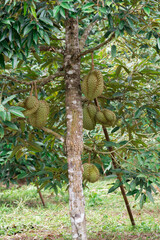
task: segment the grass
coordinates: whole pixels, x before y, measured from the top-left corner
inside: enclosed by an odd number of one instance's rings
[[[8,190],[1,186],[0,193],[0,210],[1,214],[0,223],[0,239],[6,240],[10,239],[15,240],[17,239],[28,240],[36,239],[41,240],[53,239],[58,240],[71,240],[71,227],[69,213],[68,199],[68,194],[65,190],[65,185],[64,189],[60,190],[57,196],[50,190],[42,191],[42,192],[46,205],[45,209],[42,205],[39,196],[35,187],[31,185],[18,188],[14,186]],[[159,194],[155,195],[155,203],[147,202],[141,211],[138,202],[135,202],[133,197],[129,197],[129,201],[133,212],[136,223],[136,228],[132,227],[125,207],[123,199],[119,190],[111,194],[107,194],[110,182],[104,181],[100,181],[89,185],[89,189],[85,188],[84,192],[86,201],[86,214],[88,238],[90,240],[113,240],[145,239],[156,240],[160,239],[160,207]]]

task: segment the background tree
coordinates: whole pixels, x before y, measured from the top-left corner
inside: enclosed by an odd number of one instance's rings
[[[80,79],[91,69],[91,58],[90,53],[94,53],[95,68],[101,70],[104,76],[105,90],[103,94],[98,100],[102,108],[108,108],[115,111],[118,119],[117,124],[109,133],[112,140],[107,141],[103,139],[100,126],[90,133],[84,132],[85,151],[90,152],[97,164],[105,170],[122,175],[122,182],[117,180],[115,184],[110,191],[114,190],[123,183],[128,187],[129,194],[141,195],[141,206],[146,198],[143,189],[147,189],[147,193],[152,201],[151,193],[153,189],[152,182],[157,182],[159,166],[159,152],[156,145],[152,146],[148,140],[154,136],[155,143],[160,140],[156,137],[159,130],[159,87],[159,50],[160,46],[158,1],[86,1],[50,1],[46,2],[40,1],[13,1],[5,0],[0,6],[1,11],[0,26],[1,35],[0,42],[1,85],[3,90],[1,109],[1,136],[5,136],[2,145],[13,149],[10,157],[21,158],[24,162],[24,157],[29,160],[22,168],[17,170],[21,177],[30,171],[30,176],[39,172],[40,182],[43,186],[53,186],[55,190],[60,181],[66,179],[66,170],[65,153],[59,141],[65,142],[63,137],[66,133],[65,147],[68,165],[71,222],[72,226],[73,239],[86,239],[84,204],[82,184],[82,173],[81,156],[83,148],[82,126],[83,122],[82,109],[82,101],[80,87]],[[51,103],[50,116],[46,129],[35,130],[29,124],[24,125],[24,120],[21,108],[13,105],[20,100],[24,98],[24,94],[29,92],[32,82],[37,85],[39,99],[45,98]],[[52,162],[47,166],[35,157],[29,158],[30,154],[35,155],[34,151],[41,151],[39,142],[40,138],[47,147],[49,158],[56,157],[50,153],[55,145],[59,150],[56,164]],[[115,146],[115,156],[119,169],[111,169],[110,151],[106,149]],[[10,114],[20,117],[18,125],[11,123]],[[2,157],[5,168],[11,163],[3,152]],[[45,132],[51,134],[43,141]],[[13,144],[8,145],[9,139],[14,139]],[[7,98],[5,97],[13,93],[18,95]],[[54,182],[49,181],[54,174]],[[146,162],[149,156],[153,161]],[[44,151],[41,158],[44,159]],[[61,180],[61,172],[64,174]],[[129,185],[129,179],[133,179]],[[16,130],[16,126],[21,127]],[[58,143],[55,137],[59,139]]]

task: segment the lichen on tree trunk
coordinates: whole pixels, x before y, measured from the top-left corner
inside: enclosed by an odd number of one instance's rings
[[[66,110],[67,128],[66,145],[66,149],[68,165],[69,187],[69,196],[70,212],[72,231],[72,235],[73,239],[80,240],[87,240],[86,231],[85,210],[82,183],[82,169],[81,156],[83,149],[83,132],[82,134],[83,127],[83,123],[82,104],[80,86],[80,59],[78,58],[80,51],[79,47],[78,30],[78,21],[79,20],[67,17],[66,24],[66,45],[64,63],[65,73],[66,95]]]

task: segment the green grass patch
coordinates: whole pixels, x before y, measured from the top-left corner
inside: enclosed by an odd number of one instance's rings
[[[61,189],[57,195],[51,190],[42,191],[42,194],[45,201],[46,207],[43,207],[36,188],[32,185],[19,187],[14,186],[8,189],[1,187],[0,192],[0,210],[1,214],[0,223],[0,238],[5,240],[10,239],[42,239],[71,240],[71,227],[69,213],[69,203],[68,193],[65,186]],[[99,239],[113,239],[117,240],[120,239],[124,240],[135,239],[160,239],[160,207],[159,194],[155,195],[155,203],[147,202],[141,211],[138,202],[135,202],[133,197],[128,197],[132,209],[136,224],[136,227],[132,227],[128,216],[122,196],[119,189],[112,193],[108,194],[107,193],[110,186],[110,182],[104,181],[100,181],[93,184],[89,184],[88,187],[84,191],[86,203],[86,214],[88,237],[90,240]]]

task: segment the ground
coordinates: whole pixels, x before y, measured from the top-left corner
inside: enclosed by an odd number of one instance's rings
[[[51,190],[42,191],[46,206],[45,209],[42,205],[36,189],[33,185],[27,186],[25,185],[21,187],[13,186],[8,190],[1,186],[0,197],[0,210],[1,214],[0,225],[0,239],[3,240],[53,240],[71,240],[71,228],[69,215],[68,198],[68,194],[65,185],[62,190],[60,190],[58,196]],[[136,227],[132,227],[124,204],[123,199],[119,190],[113,193],[107,193],[111,183],[110,181],[98,181],[97,183],[91,184],[84,191],[86,202],[86,214],[88,238],[90,240],[152,240],[156,240],[160,239],[160,194],[154,195],[155,203],[147,202],[141,211],[138,201],[135,202],[134,197],[129,197],[129,201],[132,209],[136,224]]]

